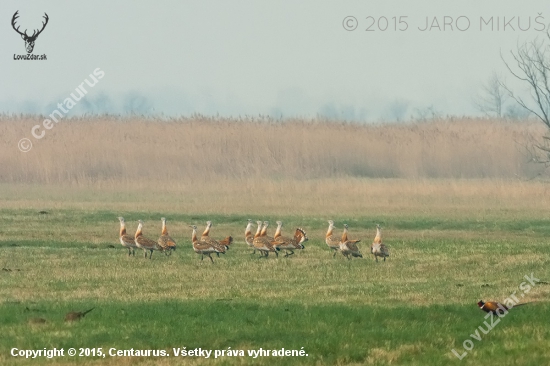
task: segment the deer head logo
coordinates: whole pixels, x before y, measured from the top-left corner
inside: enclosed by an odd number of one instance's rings
[[[20,34],[22,38],[25,42],[25,45],[27,53],[32,53],[36,39],[41,32],[43,31],[47,24],[49,19],[48,15],[46,14],[42,17],[46,20],[41,24],[43,24],[42,29],[38,30],[34,30],[32,35],[30,37],[27,33],[27,30],[24,32],[19,31],[19,25],[16,29],[16,20],[19,16],[17,10],[12,19],[12,26],[15,31]]]

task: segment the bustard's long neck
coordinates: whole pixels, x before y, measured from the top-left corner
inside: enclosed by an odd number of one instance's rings
[[[168,235],[166,224],[166,223],[164,220],[162,223],[162,235]]]
[[[276,231],[274,235],[274,238],[278,238],[277,237],[281,236],[281,234],[282,224],[278,224]]]
[[[261,223],[258,223],[258,225],[256,233],[254,237],[256,238],[257,237],[261,236],[261,233],[262,227]]]
[[[268,223],[264,224],[263,228],[262,228],[260,236],[266,236],[267,234],[267,230],[268,224],[266,224]]]
[[[377,231],[376,236],[374,240],[375,243],[380,243],[381,241],[381,232],[380,228],[377,227]]]
[[[249,223],[246,228],[245,231],[245,237],[252,235],[251,229],[253,224]]]
[[[347,227],[344,227],[344,230],[342,235],[341,242],[343,242],[347,241],[347,234],[348,230]]]
[[[137,230],[135,234],[135,237],[141,236],[142,234],[142,224],[139,224]]]
[[[333,231],[334,227],[333,225],[329,225],[329,227],[326,234],[326,237],[329,237],[333,235]]]
[[[121,222],[120,232],[120,236],[122,236],[126,234],[126,230],[125,223]]]
[[[194,243],[198,241],[197,238],[196,232],[196,228],[193,228],[192,235],[192,242]]]
[[[210,223],[208,224],[207,225],[202,235],[203,236],[207,236],[209,235],[210,227],[211,229],[211,225]]]

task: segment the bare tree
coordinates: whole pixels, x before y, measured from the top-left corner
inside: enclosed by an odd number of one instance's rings
[[[411,116],[411,118],[417,121],[424,122],[428,121],[429,120],[434,120],[442,118],[442,113],[436,109],[433,105],[430,105],[430,106],[422,108],[415,108],[415,115]]]
[[[509,96],[500,77],[494,72],[482,87],[482,94],[477,97],[474,101],[476,108],[487,116],[493,116],[500,118],[503,116],[504,106]]]
[[[507,104],[504,113],[503,111],[503,116],[508,119],[513,120],[524,121],[528,119],[531,113],[527,110],[523,108],[518,104],[516,103],[512,103],[514,104]]]
[[[547,128],[546,133],[542,138],[534,138],[532,143],[528,150],[530,151],[532,160],[550,166],[550,51],[550,47],[547,42],[550,40],[550,34],[547,32],[547,37],[542,39],[538,39],[518,45],[516,51],[509,51],[513,60],[512,65],[508,63],[501,53],[501,58],[505,64],[510,73],[524,84],[528,86],[529,93],[529,97],[524,97],[514,92],[506,84],[501,83],[502,87],[508,92],[509,96],[515,100],[522,108],[536,116]]]

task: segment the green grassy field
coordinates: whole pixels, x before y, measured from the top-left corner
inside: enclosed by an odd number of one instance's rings
[[[197,214],[163,210],[155,204],[137,211],[112,209],[116,195],[96,193],[94,208],[83,198],[81,209],[75,197],[69,205],[54,197],[46,206],[4,196],[4,207],[0,209],[0,298],[0,364],[8,364],[229,364],[300,364],[323,365],[366,364],[407,364],[426,365],[498,363],[504,365],[541,365],[550,363],[550,284],[550,252],[547,238],[550,233],[550,219],[525,207],[501,210],[497,204],[488,212],[431,211],[429,202],[418,209],[389,210],[385,215],[375,213],[329,215],[321,207],[315,214],[269,215],[269,205],[258,208],[255,214],[239,212],[212,215],[196,209]],[[242,242],[246,218],[284,222],[283,232],[288,235],[295,226],[302,226],[310,237],[305,250],[289,258],[259,258]],[[145,260],[140,250],[131,258],[118,242],[118,219],[122,214],[133,232],[138,218],[145,221],[144,235],[156,239],[160,233],[160,217],[167,216],[169,232],[179,247],[170,258],[155,251],[152,260]],[[9,355],[12,349],[70,348],[135,349],[166,349],[168,357],[71,357],[28,359]],[[471,337],[486,319],[476,304],[479,299],[501,301],[510,296],[531,273],[540,280],[521,301],[534,303],[510,311],[492,331],[477,340]],[[211,234],[216,239],[231,234],[236,240],[226,256],[203,261],[192,251],[190,223],[202,227],[207,219],[215,222]],[[350,237],[360,238],[364,258],[349,261],[340,255],[333,258],[323,241],[328,219],[334,219],[340,231],[344,222],[350,224]],[[173,348],[244,351],[245,357],[174,357]],[[385,262],[375,262],[369,251],[377,223],[382,224],[384,241],[390,247],[391,257]],[[303,349],[307,357],[248,357],[247,350]],[[64,323],[66,312],[96,307],[80,322]],[[450,350],[454,349],[462,355],[464,341],[470,339],[475,347],[460,361]],[[30,324],[30,318],[46,318],[46,324]],[[48,208],[48,214],[38,215],[38,207]]]

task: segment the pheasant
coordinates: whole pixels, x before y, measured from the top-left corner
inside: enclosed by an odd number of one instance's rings
[[[136,245],[134,237],[131,236],[126,233],[125,219],[122,217],[118,217],[118,218],[120,222],[120,234],[119,238],[122,245],[128,249],[128,256],[132,255],[132,253],[135,257],[135,251]]]
[[[304,249],[304,242],[308,241],[308,238],[304,230],[300,228],[297,228],[293,238],[286,237],[281,235],[282,222],[277,220],[278,227],[276,232],[274,236],[274,241],[271,243],[277,248],[285,250],[285,257],[287,257],[294,254],[294,250],[299,249]]]
[[[225,254],[225,247],[216,246],[201,240],[200,242],[197,238],[197,229],[196,225],[189,225],[193,229],[192,236],[193,249],[197,254],[201,254],[201,260],[203,260],[205,254],[210,258],[212,263],[214,262],[211,256],[212,253],[217,253],[221,252],[221,253]]]
[[[225,251],[229,249],[229,247],[233,241],[233,237],[229,236],[224,239],[220,241],[218,241],[214,239],[209,236],[209,232],[212,226],[212,222],[207,220],[207,224],[205,229],[201,237],[201,241],[211,244],[217,247],[219,247],[220,251],[216,253],[219,258],[219,252],[220,254],[222,248],[223,246],[223,251],[225,254]]]
[[[481,310],[482,310],[488,313],[492,313],[496,315],[500,314],[504,314],[506,312],[511,309],[505,305],[497,302],[490,302],[492,301],[486,302],[485,302],[481,300],[477,303]],[[518,306],[526,305],[528,303],[522,303],[520,304],[516,304],[513,306],[514,308]]]
[[[250,219],[248,219],[248,221],[247,225],[245,229],[245,241],[248,246],[254,250],[252,254],[255,254],[256,250],[253,243],[254,237],[251,230],[253,226],[252,220]]]
[[[345,257],[349,260],[353,257],[363,257],[356,244],[361,240],[352,240],[348,239],[347,235],[348,229],[348,225],[344,223],[344,229],[340,243],[340,250]]]
[[[274,252],[278,258],[278,251],[281,250],[277,247],[273,246],[272,242],[275,240],[271,237],[267,237],[267,228],[270,222],[265,221],[261,230],[262,231],[258,230],[254,238],[253,243],[255,248],[260,251],[261,254],[267,258],[270,252]],[[262,225],[262,221],[258,221],[257,223],[260,228]]]
[[[333,234],[333,229],[335,228],[334,223],[332,220],[328,220],[329,226],[328,230],[326,234],[325,241],[330,250],[335,252],[333,254],[333,259],[336,254],[339,249],[340,251],[340,240],[341,238],[334,235]]]
[[[162,249],[164,251],[165,255],[171,255],[172,251],[176,249],[176,242],[169,236],[166,225],[166,218],[162,217],[164,218],[161,218],[162,224],[162,230],[161,235],[158,240],[158,244]]]
[[[138,220],[139,225],[135,234],[135,244],[136,244],[138,248],[140,248],[144,250],[145,258],[147,258],[147,251],[150,251],[150,254],[149,259],[151,259],[154,250],[159,250],[160,248],[158,245],[158,243],[154,241],[143,236],[142,231],[143,226],[143,222],[142,220]]]
[[[376,225],[377,232],[374,240],[372,244],[371,245],[371,252],[374,256],[377,262],[378,262],[378,257],[383,257],[383,258],[385,262],[386,258],[391,254],[389,254],[389,250],[382,242],[380,225]]]
[[[91,312],[94,308],[92,308],[88,310],[83,312],[70,312],[66,314],[65,319],[66,322],[79,320],[84,317],[87,313]]]

